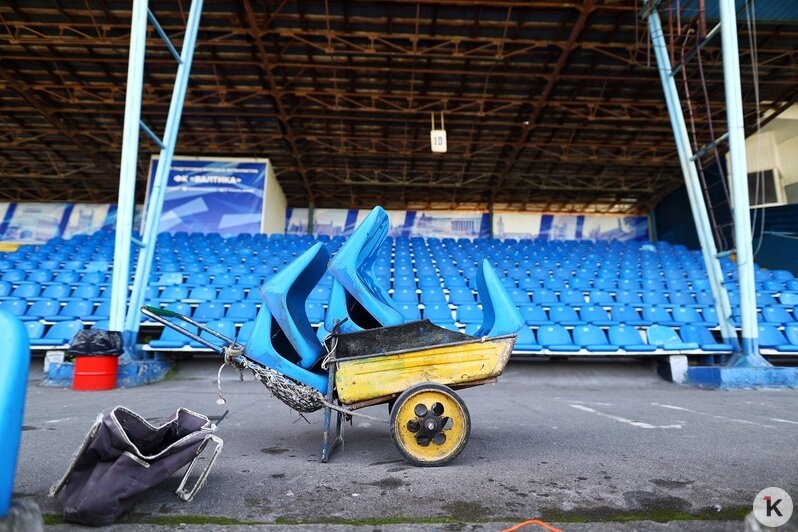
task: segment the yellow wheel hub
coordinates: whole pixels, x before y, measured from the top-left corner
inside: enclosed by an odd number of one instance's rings
[[[464,403],[456,393],[446,386],[430,383],[416,386],[404,392],[397,400],[392,410],[391,421],[391,433],[397,447],[408,461],[416,465],[428,466],[441,465],[455,458],[465,446],[470,432],[470,416]]]

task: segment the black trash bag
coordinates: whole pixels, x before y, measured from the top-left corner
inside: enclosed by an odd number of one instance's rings
[[[117,331],[109,331],[97,329],[79,330],[71,340],[67,355],[72,356],[118,356],[122,354],[123,350],[121,333]]]
[[[190,462],[176,493],[183,500],[190,501],[203,484],[224,442],[213,434],[217,427],[207,417],[180,407],[172,419],[157,428],[135,413],[120,405],[99,415],[64,476],[51,490],[50,495],[61,501],[65,521],[86,525],[99,526],[112,524],[118,517],[131,508],[142,495]],[[208,463],[191,490],[183,489],[197,459],[209,441],[213,441],[216,446]]]

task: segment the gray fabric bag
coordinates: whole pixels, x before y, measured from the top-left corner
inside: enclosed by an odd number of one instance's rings
[[[65,521],[88,525],[99,526],[111,524],[126,511],[149,489],[160,483],[190,462],[176,494],[188,502],[202,486],[224,442],[213,434],[217,427],[205,416],[180,407],[172,419],[156,428],[139,415],[119,405],[99,415],[64,476],[51,490],[50,495],[58,498],[63,507]],[[209,441],[213,441],[216,446],[208,463],[191,490],[184,489],[193,466]]]

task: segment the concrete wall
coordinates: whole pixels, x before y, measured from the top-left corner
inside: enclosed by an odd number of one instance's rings
[[[279,233],[281,234],[285,232],[285,228],[287,201],[281,187],[274,174],[273,167],[270,160],[267,170],[264,204],[264,213],[262,225],[262,232],[268,234]]]

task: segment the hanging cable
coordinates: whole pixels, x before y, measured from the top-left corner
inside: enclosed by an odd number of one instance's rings
[[[755,0],[747,0],[745,6],[746,21],[748,32],[750,54],[751,58],[755,103],[757,146],[757,153],[761,153],[761,122],[760,93],[758,69],[758,53],[756,33],[756,23]],[[755,259],[762,246],[764,234],[766,210],[762,207],[758,240],[753,252],[753,256]],[[762,204],[766,201],[766,195],[764,181],[764,172],[758,169],[756,180],[756,188],[755,196],[759,204],[759,197],[760,185],[762,190]],[[756,208],[752,225],[755,231],[758,215],[758,210]],[[779,186],[778,182],[773,185]]]

